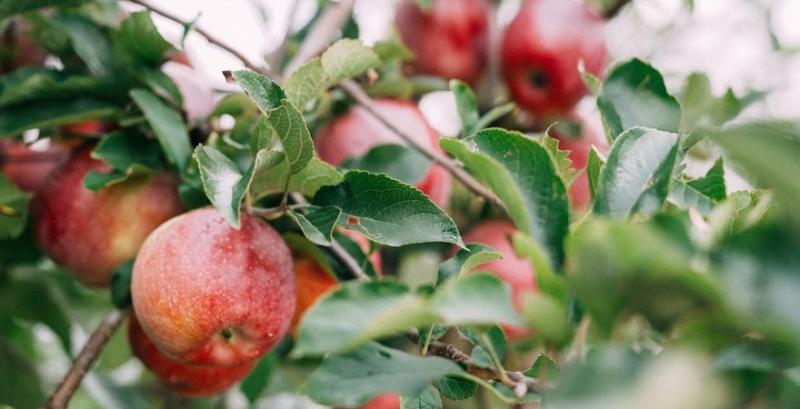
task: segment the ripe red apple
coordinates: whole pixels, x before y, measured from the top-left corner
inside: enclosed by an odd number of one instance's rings
[[[0,145],[0,171],[23,191],[30,192],[36,192],[43,186],[51,172],[69,156],[69,146],[52,142],[41,148],[33,148],[21,142],[12,140],[1,140]]]
[[[512,291],[512,300],[516,310],[521,310],[522,294],[538,292],[535,280],[533,267],[528,260],[518,257],[514,251],[510,236],[518,230],[511,222],[504,220],[489,220],[480,223],[471,229],[464,237],[464,243],[480,243],[490,246],[499,252],[504,258],[485,263],[477,267],[475,271],[487,271],[493,273],[510,286]],[[529,336],[531,332],[528,328],[503,325],[504,330],[509,340],[517,340]]]
[[[119,264],[134,257],[148,234],[161,224],[182,211],[182,206],[177,193],[174,177],[165,173],[137,176],[94,192],[85,188],[83,182],[85,176],[91,171],[108,172],[112,168],[103,162],[90,158],[91,149],[83,149],[54,171],[38,193],[33,205],[36,238],[43,252],[86,284],[92,286],[108,286],[113,271]]]
[[[0,32],[0,75],[23,67],[43,65],[48,53],[30,38],[30,25],[24,20],[18,19],[13,21],[10,25],[4,32]]]
[[[559,141],[559,150],[570,150],[571,168],[581,171],[570,186],[568,192],[573,208],[577,210],[584,210],[588,207],[592,200],[591,193],[589,186],[588,175],[585,170],[588,162],[589,152],[593,146],[601,153],[606,153],[608,148],[607,143],[604,138],[600,137],[587,127],[581,126],[580,132],[575,135],[571,135],[557,131],[551,132],[551,135]]]
[[[249,361],[237,366],[229,367],[201,367],[184,365],[166,356],[160,351],[156,347],[144,332],[135,316],[131,315],[128,328],[128,338],[131,349],[138,359],[165,385],[179,394],[186,397],[206,397],[218,394],[224,391],[247,376],[255,365],[258,360]]]
[[[395,23],[404,42],[415,55],[413,65],[419,73],[434,75],[450,79],[460,79],[472,84],[478,81],[487,65],[489,38],[489,24],[492,11],[488,0],[434,0],[430,9],[424,10],[413,0],[402,0],[396,9]]]
[[[110,131],[115,127],[111,125],[97,120],[89,120],[85,121],[77,122],[70,124],[64,125],[60,128],[64,133],[79,136],[97,136]]]
[[[600,16],[596,15],[582,2],[571,0],[525,0],[518,14],[506,30],[502,45],[502,60],[504,77],[509,90],[517,104],[537,116],[552,116],[569,111],[587,91],[578,70],[579,61],[583,61],[588,72],[599,76],[606,62],[606,53],[604,32],[605,22]]]
[[[347,113],[335,119],[316,134],[316,148],[321,158],[334,165],[338,165],[348,159],[366,154],[372,147],[383,144],[404,144],[403,140],[371,115],[363,107],[355,106]],[[378,110],[392,119],[407,133],[415,137],[417,141],[441,152],[438,142],[438,135],[430,126],[414,103],[399,100],[384,99],[375,101]],[[441,207],[446,207],[451,193],[451,175],[439,165],[431,165],[427,176],[416,186]]]
[[[295,309],[296,293],[291,254],[284,241],[274,229],[260,220],[247,214],[242,214],[240,230],[232,228],[217,210],[204,207],[176,217],[156,229],[145,241],[134,264],[131,289],[135,312],[146,334],[164,354],[184,364],[203,366],[236,366],[257,358],[272,348],[288,331]]]
[[[377,396],[366,403],[359,409],[400,409],[400,397],[398,394],[390,393],[385,393]]]
[[[186,114],[188,122],[192,122],[207,116],[213,111],[215,104],[214,95],[207,79],[194,69],[180,62],[169,61],[162,65],[162,70],[171,78],[178,88],[182,96],[183,102],[183,109]]]

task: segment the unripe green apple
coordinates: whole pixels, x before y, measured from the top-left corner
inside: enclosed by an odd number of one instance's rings
[[[128,338],[131,349],[136,356],[163,384],[182,396],[195,398],[212,396],[221,393],[247,376],[258,361],[256,359],[233,367],[204,367],[184,365],[166,356],[160,351],[156,347],[144,332],[135,316],[131,315],[128,328]]]
[[[143,329],[156,346],[166,355],[184,364],[203,366],[236,366],[257,358],[272,348],[288,331],[295,308],[295,279],[289,249],[279,234],[271,226],[248,214],[241,215],[241,228],[234,229],[216,209],[202,208],[178,216],[159,227],[145,241],[134,264],[131,289],[134,309]]]
[[[33,216],[35,223],[35,236],[43,252],[85,284],[100,287],[109,285],[113,270],[124,261],[134,258],[147,235],[164,222],[182,211],[182,206],[178,196],[174,177],[165,173],[136,176],[94,192],[84,187],[84,176],[93,171],[104,173],[112,169],[107,164],[90,157],[91,149],[83,149],[54,171],[39,191],[33,203]]]

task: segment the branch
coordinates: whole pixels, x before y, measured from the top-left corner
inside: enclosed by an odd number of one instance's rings
[[[115,309],[107,316],[90,337],[79,354],[76,358],[72,366],[61,382],[49,399],[42,407],[42,409],[65,409],[73,395],[79,386],[82,380],[110,338],[128,315],[130,311],[126,310]]]
[[[351,80],[346,80],[339,83],[340,87],[344,90],[370,114],[376,119],[400,137],[414,148],[418,150],[435,163],[443,167],[457,179],[474,193],[485,198],[490,202],[502,210],[506,211],[506,207],[502,202],[491,190],[487,188],[475,179],[458,164],[458,162],[417,141],[413,136],[404,131],[390,118],[378,110],[374,102],[363,90],[357,83]]]
[[[284,73],[289,74],[298,68],[309,59],[320,53],[332,42],[334,35],[347,21],[353,9],[354,0],[342,0],[335,4],[331,4],[319,18],[312,29],[305,38],[298,51],[292,59],[287,65]]]
[[[217,38],[207,31],[195,25],[191,28],[197,33],[204,37],[208,42],[222,49],[232,55],[243,63],[248,68],[259,73],[266,74],[267,70],[250,61],[246,56]],[[124,0],[139,5],[161,16],[179,24],[186,26],[186,22],[178,16],[170,12],[153,5],[143,0]]]
[[[613,5],[603,11],[602,16],[604,19],[609,20],[613,18],[620,13],[623,8],[631,2],[631,0],[617,0]]]

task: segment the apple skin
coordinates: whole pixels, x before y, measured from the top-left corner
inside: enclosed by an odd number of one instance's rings
[[[123,182],[111,185],[94,193],[84,187],[83,179],[90,171],[107,172],[111,170],[110,166],[90,157],[91,149],[85,147],[51,174],[34,199],[33,208],[35,236],[42,251],[86,285],[98,287],[108,286],[114,269],[124,261],[134,258],[146,236],[161,224],[182,211],[182,206],[178,196],[174,177],[165,173],[133,177]]]
[[[174,61],[169,61],[162,65],[162,71],[170,77],[178,88],[182,96],[183,102],[183,109],[189,122],[204,118],[211,114],[215,105],[215,101],[213,91],[209,85],[209,81],[194,69],[180,62]]]
[[[62,126],[61,129],[64,133],[79,136],[97,136],[113,130],[114,127],[108,124],[95,120],[87,120]]]
[[[421,9],[415,0],[403,0],[396,8],[395,23],[403,41],[416,56],[412,64],[418,73],[438,76],[448,79],[459,79],[474,85],[479,80],[487,64],[488,54],[490,19],[492,12],[489,2],[485,0],[434,0],[431,8],[427,10]]]
[[[518,257],[514,252],[510,236],[518,230],[511,222],[504,220],[488,220],[480,223],[472,228],[464,237],[464,243],[479,243],[487,245],[498,251],[503,258],[485,263],[477,267],[474,271],[486,271],[494,274],[511,287],[513,304],[517,310],[521,310],[522,296],[527,293],[536,293],[538,290],[534,275],[533,267],[528,260]],[[502,327],[509,340],[518,340],[529,336],[532,332],[528,328],[504,325]]]
[[[385,393],[387,394],[382,394],[375,397],[359,408],[362,409],[400,409],[400,397],[398,394],[390,393]]]
[[[606,64],[605,21],[580,2],[571,0],[526,0],[517,15],[506,30],[502,44],[501,57],[506,84],[516,103],[536,116],[548,117],[568,112],[587,92],[578,69],[579,60],[583,60],[586,70],[598,76]]]
[[[131,289],[134,309],[143,329],[156,346],[166,355],[184,364],[200,366],[236,366],[263,355],[282,339],[289,329],[295,308],[296,294],[292,257],[286,244],[273,228],[249,214],[242,214],[240,230],[232,228],[216,209],[202,208],[178,216],[159,227],[145,241],[134,264]]]
[[[61,144],[52,143],[44,149],[34,149],[21,142],[12,140],[1,140],[0,145],[0,173],[2,173],[23,191],[32,193],[36,192],[44,185],[52,171],[67,159],[69,155],[69,148]]]
[[[406,144],[401,138],[374,118],[362,107],[354,106],[349,112],[335,119],[316,133],[316,148],[321,158],[334,165],[339,165],[350,158],[362,156],[375,146],[383,144]],[[406,101],[387,99],[381,99],[374,102],[378,110],[392,119],[403,131],[415,137],[417,141],[441,152],[438,141],[438,135],[427,122],[416,104]],[[429,196],[440,207],[446,207],[451,193],[451,175],[439,165],[432,165],[426,177],[417,184],[418,188]]]
[[[588,162],[589,152],[593,146],[601,153],[605,154],[608,149],[608,145],[604,138],[600,138],[596,134],[586,127],[582,126],[582,131],[580,135],[571,136],[567,135],[563,135],[557,132],[552,132],[551,136],[558,140],[560,150],[570,150],[571,168],[581,171],[570,186],[568,192],[573,208],[574,209],[580,211],[587,209],[592,200],[591,192],[589,186],[588,175],[585,170]]]
[[[244,378],[249,374],[258,361],[254,360],[232,367],[201,367],[184,365],[162,354],[144,332],[135,316],[131,314],[128,327],[128,338],[131,349],[135,355],[159,380],[163,384],[180,395],[193,398],[207,397],[219,394]]]

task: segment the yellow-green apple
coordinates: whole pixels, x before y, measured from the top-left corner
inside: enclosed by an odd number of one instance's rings
[[[100,287],[109,285],[113,270],[124,261],[134,258],[147,235],[161,224],[182,211],[182,206],[177,193],[175,177],[166,173],[157,173],[132,177],[125,181],[108,186],[94,193],[83,185],[85,176],[92,171],[103,173],[111,171],[111,167],[105,163],[90,157],[91,150],[87,148],[80,151],[53,172],[39,191],[33,204],[36,238],[43,252],[87,285]]]
[[[338,165],[351,158],[362,156],[375,146],[385,144],[404,144],[403,140],[360,106],[355,106],[350,111],[334,120],[316,133],[316,148],[321,158],[331,164]],[[406,133],[414,137],[416,141],[441,153],[437,134],[427,122],[416,104],[406,101],[387,99],[375,100],[378,111],[390,118]],[[418,189],[425,193],[440,207],[446,207],[451,194],[451,175],[439,165],[432,165],[424,179],[417,184]]]
[[[159,381],[180,395],[195,398],[212,396],[221,393],[248,375],[258,360],[249,361],[236,366],[228,367],[205,367],[184,365],[168,357],[158,350],[144,332],[135,316],[131,315],[128,328],[128,338],[131,349],[137,358],[156,376]]]
[[[404,42],[415,55],[412,65],[418,73],[434,75],[450,79],[459,79],[472,84],[478,81],[487,65],[491,11],[491,6],[487,0],[434,0],[429,9],[422,8],[415,0],[404,0],[396,7],[395,24]]]
[[[502,57],[503,72],[507,86],[516,103],[536,116],[547,117],[568,112],[587,91],[578,69],[579,61],[583,61],[586,70],[598,76],[606,63],[606,50],[604,37],[605,23],[602,17],[593,13],[584,2],[569,0],[525,0],[516,16],[506,30],[502,45]]]
[[[239,229],[233,228],[216,209],[202,208],[175,217],[151,233],[143,244],[134,264],[131,289],[135,312],[146,334],[165,355],[184,364],[203,366],[236,366],[257,358],[272,348],[288,331],[295,310],[296,292],[291,253],[281,236],[269,225],[249,214],[242,214]]]

